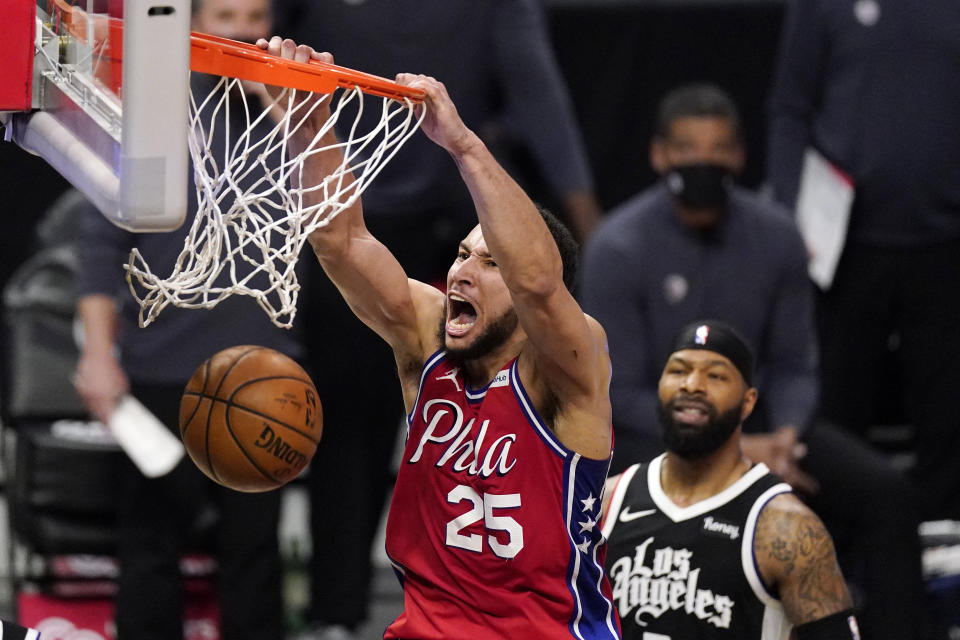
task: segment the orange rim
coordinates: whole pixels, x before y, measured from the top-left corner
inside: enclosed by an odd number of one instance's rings
[[[273,56],[254,45],[198,32],[191,32],[191,69],[197,72],[242,79],[320,93],[330,93],[338,88],[359,88],[365,93],[399,100],[408,99],[414,102],[422,102],[426,94],[422,90],[405,87],[385,78],[316,60],[301,63]],[[106,45],[100,55],[119,64],[121,56],[116,53],[122,50],[122,20],[114,17],[95,15],[94,20],[94,40],[101,45]],[[82,41],[86,41],[87,13],[63,0],[47,0],[59,10],[54,13],[73,36]],[[119,88],[119,67],[116,71],[115,90]],[[113,42],[113,47],[108,47],[111,40],[107,38],[107,29]]]
[[[318,93],[330,93],[339,88],[359,88],[365,93],[400,100],[407,99],[421,103],[425,96],[424,91],[403,86],[384,78],[316,60],[305,63],[284,59],[271,55],[254,45],[192,31],[191,38],[191,71],[242,79]]]

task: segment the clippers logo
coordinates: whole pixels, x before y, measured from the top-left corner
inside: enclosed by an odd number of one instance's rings
[[[696,328],[695,333],[695,343],[699,345],[706,345],[709,333],[709,326],[705,325],[701,325]]]

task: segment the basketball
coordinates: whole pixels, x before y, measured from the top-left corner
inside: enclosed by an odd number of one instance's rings
[[[199,469],[217,483],[241,492],[260,492],[278,488],[296,477],[311,459],[320,440],[322,429],[322,410],[314,384],[304,370],[292,359],[267,347],[244,345],[222,350],[200,365],[187,384],[181,400],[179,419],[180,434],[187,452]]]

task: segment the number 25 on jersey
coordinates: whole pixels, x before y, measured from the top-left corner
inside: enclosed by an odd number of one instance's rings
[[[479,553],[483,552],[483,536],[475,533],[467,535],[460,533],[463,529],[483,520],[486,530],[492,532],[501,531],[507,533],[507,544],[501,543],[493,533],[487,536],[487,541],[492,552],[497,556],[504,559],[513,559],[524,547],[523,530],[519,523],[510,516],[495,515],[495,510],[513,509],[521,506],[521,494],[491,494],[485,493],[481,496],[476,490],[466,485],[459,485],[448,493],[447,502],[451,504],[470,503],[471,509],[446,524],[446,545]]]

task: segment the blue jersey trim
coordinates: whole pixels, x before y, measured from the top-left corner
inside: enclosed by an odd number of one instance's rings
[[[493,379],[491,381],[476,391],[472,389],[464,382],[465,396],[467,401],[471,403],[476,403],[483,400],[490,386],[493,382]]]
[[[424,364],[421,375],[416,398],[411,410],[406,417],[408,436],[409,434],[409,429],[412,425],[416,411],[419,405],[424,384],[427,376],[439,363],[442,360],[446,353],[444,349],[439,349],[430,356]]]
[[[619,639],[620,635],[612,602],[603,594],[601,587],[605,574],[597,559],[597,550],[605,542],[600,531],[602,490],[609,462],[592,460],[575,453],[564,462],[564,518],[571,547],[567,575],[567,585],[574,607],[568,625],[571,635],[580,640]],[[577,502],[582,503],[584,508],[577,510]],[[585,493],[589,493],[587,499],[580,497]],[[576,539],[582,539],[579,545]]]
[[[519,378],[518,371],[518,359],[512,363],[510,370],[510,384],[527,420],[534,428],[542,440],[560,456],[566,458],[575,453],[565,447],[552,433],[545,425],[536,411]]]

